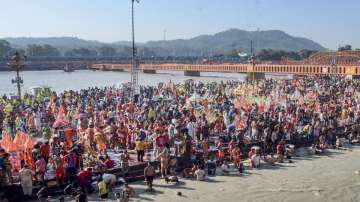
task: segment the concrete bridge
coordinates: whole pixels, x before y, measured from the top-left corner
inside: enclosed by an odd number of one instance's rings
[[[352,75],[356,77],[360,77],[360,65],[321,65],[299,64],[284,65],[278,64],[255,64],[257,65],[249,64],[140,64],[138,68],[141,72],[155,74],[158,70],[175,71],[183,71],[185,76],[200,76],[200,72],[218,72],[241,73],[253,73],[256,78],[260,78],[264,76],[265,73],[285,74],[306,75]],[[90,67],[94,70],[113,71],[126,71],[131,68],[131,64],[94,64]]]

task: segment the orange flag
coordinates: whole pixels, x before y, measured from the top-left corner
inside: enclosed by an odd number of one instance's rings
[[[16,134],[14,139],[13,142],[15,145],[16,146],[17,146],[19,150],[24,150],[25,148],[25,144],[28,138],[29,138],[27,134],[20,131],[18,131],[17,134]]]
[[[10,135],[5,131],[3,131],[3,134],[1,142],[0,140],[1,147],[5,149],[7,151],[9,149],[9,145],[12,143]]]
[[[27,138],[26,143],[25,141],[24,148],[27,150],[31,150],[33,148],[34,144],[31,138]]]
[[[18,150],[18,148],[14,143],[10,142],[9,142],[7,150],[7,152],[14,152]]]

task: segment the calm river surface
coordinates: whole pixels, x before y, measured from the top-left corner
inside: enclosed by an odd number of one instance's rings
[[[102,71],[80,70],[69,73],[60,70],[56,71],[24,71],[20,73],[24,81],[24,83],[22,87],[23,91],[35,86],[50,86],[54,90],[58,92],[66,90],[77,90],[96,86],[100,87],[107,86],[111,86],[130,81],[130,72],[118,72]],[[170,80],[176,83],[182,82],[188,79],[192,79],[207,82],[233,80],[243,81],[246,75],[237,73],[216,73],[202,72],[200,77],[192,77],[184,76],[182,71],[158,71],[157,74],[147,74],[139,73],[139,85],[155,85],[160,82],[167,82]],[[5,94],[16,93],[16,86],[10,82],[15,76],[15,72],[0,72],[0,95]]]

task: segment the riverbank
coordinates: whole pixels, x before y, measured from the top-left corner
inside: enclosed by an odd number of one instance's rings
[[[117,63],[115,64],[129,63],[130,59],[120,58],[96,57],[29,57],[23,61],[24,65],[21,71],[34,71],[57,70],[63,70],[66,65],[76,70],[85,69],[90,68],[92,64],[103,63]],[[12,68],[8,64],[10,59],[6,60],[0,60],[0,71],[12,71]]]
[[[260,169],[248,170],[241,177],[235,170],[228,176],[224,176],[208,177],[207,181],[201,182],[193,180],[181,179],[179,185],[167,184],[162,179],[156,179],[154,183],[156,192],[152,193],[145,192],[146,187],[144,182],[138,182],[129,185],[135,188],[135,197],[130,200],[135,201],[177,202],[198,201],[196,202],[241,201],[275,201],[320,201],[337,202],[356,201],[360,201],[360,175],[354,173],[360,169],[360,147],[353,147],[347,146],[345,150],[328,150],[324,155],[318,156],[311,156],[301,155],[303,151],[297,151],[300,156],[292,159],[293,163],[285,163],[274,166],[263,165]],[[98,196],[94,195],[89,197],[89,201],[94,201],[98,200]],[[115,201],[112,193],[109,201]],[[66,198],[70,201],[74,201],[74,198]],[[113,192],[118,191],[120,187],[117,187]],[[245,166],[249,163],[245,161]],[[181,192],[181,196],[176,195]],[[56,201],[55,198],[50,201]]]
[[[20,70],[23,71],[63,71],[66,64],[57,64],[54,66],[49,66],[48,64],[44,64],[44,66],[39,65],[31,66],[25,66]],[[9,66],[7,64],[3,65],[0,64],[0,72],[13,72],[16,71]],[[83,66],[79,66],[71,67],[75,70],[87,70],[88,68],[88,66],[84,65]]]

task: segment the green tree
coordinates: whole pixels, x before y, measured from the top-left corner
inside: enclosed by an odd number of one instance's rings
[[[257,57],[259,60],[268,61],[279,61],[283,59],[284,58],[289,58],[295,60],[299,60],[303,59],[300,52],[296,52],[292,51],[289,52],[281,50],[265,49],[263,49],[257,53]],[[306,52],[306,54],[311,54],[307,52]],[[305,52],[304,53],[305,55]]]
[[[350,45],[346,45],[344,46],[340,47],[339,46],[338,51],[347,51],[352,50],[352,46]]]
[[[114,56],[116,55],[116,51],[115,48],[114,48],[110,46],[104,46],[100,47],[99,51],[99,55],[102,56],[106,56],[104,57],[110,56]]]
[[[257,57],[259,60],[268,61],[278,61],[282,59],[285,55],[284,55],[283,51],[268,49],[262,49],[257,53]]]
[[[45,44],[46,45],[41,45],[33,44],[28,46],[26,51],[28,56],[43,57],[51,57],[60,56],[60,53],[58,49],[52,46]]]
[[[131,57],[132,55],[132,47],[126,46],[123,48],[122,55],[126,57]]]
[[[15,49],[12,51],[16,51],[21,55],[25,56],[26,54],[26,50],[19,48],[20,49]]]
[[[97,51],[96,50],[92,50],[85,48],[77,48],[79,49],[75,49],[65,52],[65,56],[68,57],[94,57],[98,55]]]
[[[0,58],[3,57],[7,56],[10,52],[12,49],[10,43],[4,40],[0,40]]]
[[[232,50],[225,55],[232,58],[236,58],[239,57],[238,54],[240,52],[242,52],[236,49],[234,49]]]
[[[61,55],[60,51],[56,48],[49,45],[43,45],[44,54],[47,56],[59,56]]]
[[[285,52],[285,57],[287,57],[294,60],[301,60],[302,59],[300,55],[300,53],[292,51],[288,52]]]
[[[305,49],[301,49],[303,50],[300,50],[299,54],[301,58],[302,59],[306,59],[310,57],[312,55],[318,52],[319,51]]]
[[[138,56],[143,57],[149,57],[156,56],[156,54],[152,49],[145,47],[140,47],[137,49],[138,53],[137,52]]]

